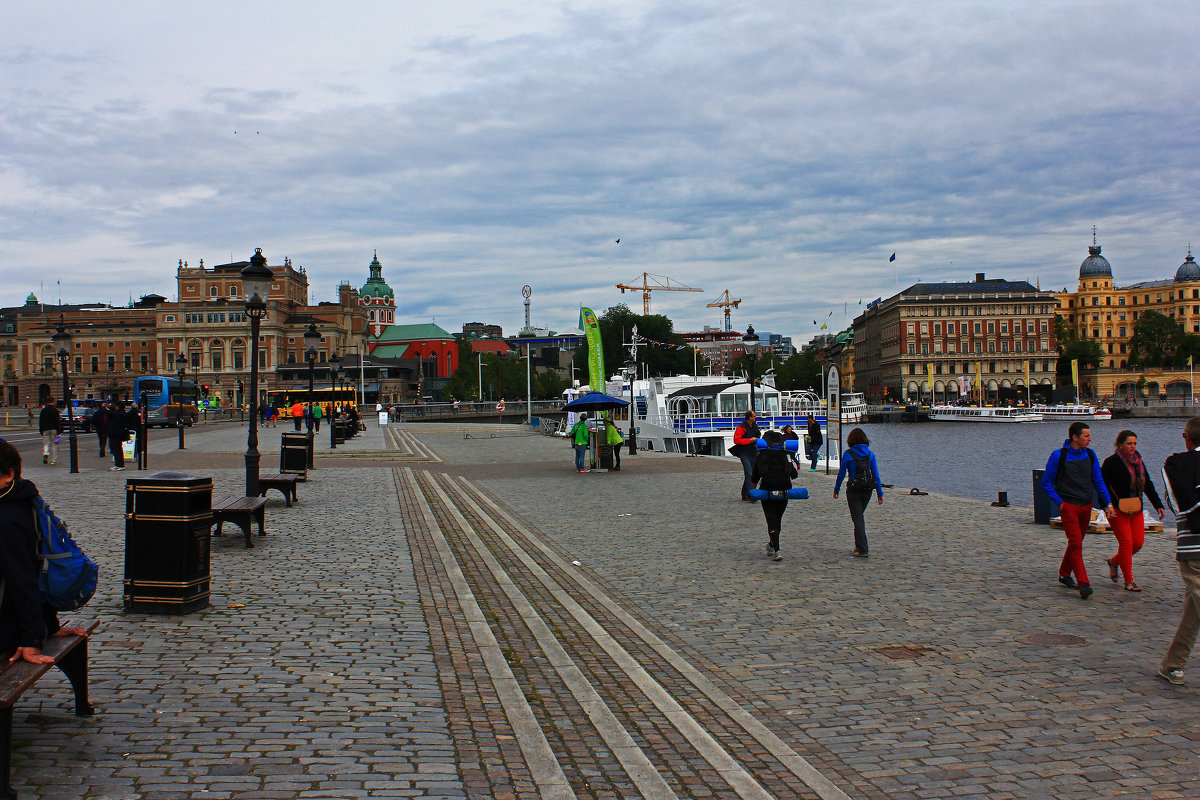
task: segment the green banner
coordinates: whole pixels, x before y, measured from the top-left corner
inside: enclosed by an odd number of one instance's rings
[[[592,391],[606,392],[606,379],[601,338],[597,317],[591,309],[583,307],[580,311],[580,327],[585,334],[588,348],[589,383]]]

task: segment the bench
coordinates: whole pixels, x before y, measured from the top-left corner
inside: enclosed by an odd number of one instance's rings
[[[260,476],[259,481],[260,496],[265,497],[268,490],[273,489],[281,491],[289,508],[294,500],[298,503],[297,490],[298,475],[278,473],[274,475]]]
[[[10,662],[5,658],[0,665],[0,780],[0,800],[14,800],[17,796],[11,784],[13,704],[53,666],[57,666],[68,678],[73,689],[76,716],[92,716],[95,712],[88,700],[87,669],[87,638],[76,635],[49,637],[42,649],[43,654],[52,656],[55,660],[53,664],[34,664],[23,661]],[[62,626],[81,628],[91,633],[97,628],[99,622],[72,620]]]
[[[212,524],[218,527],[214,536],[221,536],[224,521],[229,521],[239,526],[243,530],[246,548],[253,548],[252,531],[253,522],[257,520],[259,528],[259,536],[264,535],[266,499],[261,497],[247,497],[235,495],[227,495],[220,497],[214,497],[212,503]]]

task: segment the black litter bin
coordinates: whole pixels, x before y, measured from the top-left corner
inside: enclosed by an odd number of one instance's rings
[[[602,470],[612,470],[614,465],[613,445],[603,444],[598,447],[598,468]]]
[[[1035,524],[1049,524],[1052,517],[1058,516],[1058,506],[1052,501],[1042,485],[1043,478],[1045,473],[1045,469],[1033,469],[1032,477]]]
[[[336,444],[344,444],[346,440],[346,423],[340,419],[332,421],[334,432],[334,440]]]
[[[123,604],[126,612],[184,614],[210,605],[210,532],[212,516],[212,480],[178,472],[159,472],[143,478],[131,478],[126,481],[126,530]]]
[[[286,432],[281,435],[280,466],[280,474],[294,474],[300,476],[300,480],[306,480],[309,451],[308,435],[304,432]]]

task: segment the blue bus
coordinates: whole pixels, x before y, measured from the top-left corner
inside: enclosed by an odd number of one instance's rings
[[[171,427],[177,425],[181,419],[185,427],[190,427],[198,418],[197,401],[199,393],[195,383],[168,376],[141,376],[136,379],[134,385],[134,397],[136,401],[144,401],[146,405],[146,417],[148,427],[158,426]]]

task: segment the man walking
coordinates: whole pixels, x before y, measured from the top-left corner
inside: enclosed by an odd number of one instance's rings
[[[1163,484],[1166,488],[1166,500],[1176,518],[1176,557],[1185,589],[1183,614],[1175,635],[1158,669],[1158,677],[1175,685],[1183,685],[1184,667],[1194,645],[1200,625],[1200,509],[1200,492],[1197,487],[1200,477],[1200,417],[1191,417],[1184,426],[1183,437],[1186,451],[1169,455],[1162,469]]]
[[[99,457],[104,458],[106,454],[106,448],[107,434],[106,430],[108,411],[106,404],[102,401],[93,414],[91,421],[98,438],[99,446]]]
[[[1051,501],[1060,505],[1060,514],[1068,544],[1059,569],[1059,582],[1069,588],[1078,589],[1081,599],[1087,599],[1093,592],[1085,568],[1082,555],[1082,543],[1091,520],[1093,487],[1103,504],[1107,515],[1111,518],[1114,512],[1101,472],[1099,460],[1090,447],[1091,435],[1089,426],[1079,420],[1070,425],[1067,438],[1062,448],[1053,452],[1048,459],[1042,484]]]
[[[112,455],[114,464],[110,469],[114,471],[125,471],[124,461],[123,444],[129,437],[128,420],[120,400],[111,402],[107,419],[106,428],[109,449]]]
[[[577,421],[570,431],[570,435],[575,453],[575,465],[577,472],[581,473],[590,471],[585,467],[585,461],[589,440],[589,433],[587,425],[587,413],[581,413]]]
[[[57,408],[52,401],[48,400],[39,413],[39,430],[43,443],[43,464],[56,465],[57,449],[57,440],[62,429],[61,417]]]
[[[294,425],[294,430],[298,432],[301,431],[301,426],[305,411],[303,404],[298,401],[292,405],[291,410],[290,410]]]
[[[821,432],[820,425],[817,423],[813,414],[807,414],[807,430],[806,453],[807,458],[810,462],[810,472],[816,472],[821,447],[823,444],[823,436]]]
[[[756,423],[756,417],[753,410],[748,410],[745,414],[743,422],[735,430],[733,438],[737,456],[741,462],[744,474],[741,492],[741,500],[753,503],[758,502],[749,496],[754,466],[757,455],[757,441],[760,436],[760,431]]]

